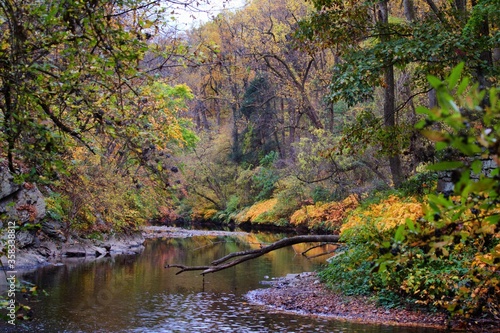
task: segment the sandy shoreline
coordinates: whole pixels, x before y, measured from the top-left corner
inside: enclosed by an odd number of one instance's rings
[[[247,299],[254,304],[266,307],[276,311],[281,311],[299,314],[326,317],[339,320],[343,320],[369,324],[428,327],[446,331],[449,323],[446,315],[441,313],[432,313],[401,309],[388,309],[377,306],[374,302],[365,297],[348,297],[334,293],[321,283],[315,273],[306,272],[301,274],[290,274],[285,277],[268,282],[272,287],[252,291],[247,294]],[[500,323],[480,323],[476,321],[467,323],[457,322],[450,323],[453,330],[473,332],[500,332]]]

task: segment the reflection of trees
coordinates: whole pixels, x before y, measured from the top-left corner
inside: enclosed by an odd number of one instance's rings
[[[33,306],[36,317],[42,313],[58,318],[71,318],[72,325],[90,325],[88,318],[93,317],[92,325],[100,325],[106,322],[116,325],[127,325],[130,319],[126,313],[133,307],[152,313],[158,310],[159,302],[165,302],[172,297],[179,297],[178,302],[184,302],[186,298],[203,291],[208,295],[238,294],[260,287],[259,282],[266,276],[279,276],[301,271],[314,269],[314,262],[305,260],[300,254],[302,247],[282,249],[258,259],[204,278],[197,274],[186,274],[176,276],[174,271],[163,269],[164,264],[170,262],[181,262],[191,265],[204,263],[218,257],[237,251],[260,248],[260,244],[268,244],[282,237],[282,235],[250,234],[245,236],[231,237],[220,237],[208,236],[183,239],[162,239],[148,240],[144,252],[138,256],[121,256],[66,266],[45,267],[22,278],[38,285],[49,293],[50,309],[37,309],[38,305]],[[113,316],[108,315],[111,309],[118,309]],[[170,304],[166,304],[164,311],[169,311]]]

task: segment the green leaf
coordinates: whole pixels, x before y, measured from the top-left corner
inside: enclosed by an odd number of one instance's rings
[[[415,232],[416,230],[414,221],[408,218],[406,220],[406,225],[410,231]]]
[[[429,82],[434,89],[438,89],[442,87],[443,86],[443,82],[438,78],[437,77],[432,75],[428,75],[427,78]]]
[[[465,165],[461,162],[457,161],[443,161],[445,162],[441,162],[428,166],[428,170],[437,171],[442,171],[453,170],[464,166]]]
[[[485,222],[486,221],[490,224],[498,224],[500,220],[500,214],[494,214],[496,215],[489,216],[485,218]]]
[[[396,242],[400,242],[404,241],[405,235],[405,225],[403,224],[401,225],[399,225],[397,229],[395,234],[394,239]]]
[[[498,102],[498,94],[500,89],[496,88],[491,88],[489,92],[490,104],[495,107]]]
[[[449,144],[446,142],[436,142],[435,147],[436,150],[439,151],[443,150],[447,148],[448,148]]]
[[[457,89],[457,95],[462,95],[468,86],[470,81],[468,77],[465,77],[460,83]]]
[[[474,160],[471,166],[472,171],[476,174],[480,174],[482,169],[482,164],[481,160]]]
[[[432,116],[434,114],[429,108],[422,106],[418,106],[416,109],[416,113],[426,115]]]
[[[448,87],[450,90],[454,89],[460,77],[464,67],[464,62],[462,62],[456,66],[452,71],[448,77],[447,82],[448,80]]]

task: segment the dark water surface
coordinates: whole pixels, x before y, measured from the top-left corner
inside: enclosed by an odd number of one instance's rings
[[[187,272],[175,276],[176,269],[164,269],[165,263],[177,263],[189,265],[206,265],[212,260],[234,251],[258,247],[257,243],[275,241],[277,236],[264,234],[250,234],[249,236],[229,237],[197,237],[185,239],[160,239],[147,241],[145,251],[139,256],[120,256],[92,261],[70,262],[63,266],[44,267],[21,278],[35,284],[49,294],[39,296],[37,303],[30,303],[34,312],[34,320],[30,322],[17,321],[16,328],[1,322],[0,331],[5,332],[204,332],[362,332],[379,333],[399,332],[404,333],[433,332],[437,330],[373,325],[363,325],[297,315],[277,313],[249,304],[244,295],[247,291],[264,287],[260,281],[289,274],[315,270],[325,259],[312,260],[304,259],[299,253],[305,249],[299,246],[279,250],[257,259],[242,264],[233,268],[203,277],[197,272]]]

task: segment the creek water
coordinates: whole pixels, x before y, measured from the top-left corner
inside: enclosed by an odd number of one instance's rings
[[[92,261],[72,260],[60,266],[47,266],[21,276],[23,280],[34,284],[46,291],[29,303],[35,318],[31,321],[16,321],[16,328],[2,322],[0,328],[2,332],[206,332],[360,332],[381,333],[398,332],[403,333],[438,332],[432,329],[395,327],[380,325],[363,325],[322,318],[314,318],[293,314],[284,314],[250,304],[244,296],[248,291],[265,287],[261,281],[288,274],[316,270],[325,258],[309,260],[300,255],[301,246],[279,250],[229,269],[202,277],[198,272],[186,272],[176,276],[176,269],[164,269],[165,264],[205,265],[214,259],[231,252],[258,247],[258,243],[267,243],[277,240],[280,236],[261,233],[253,233],[246,236],[228,237],[207,236],[179,239],[161,239],[147,240],[144,253],[134,256],[115,256]]]

